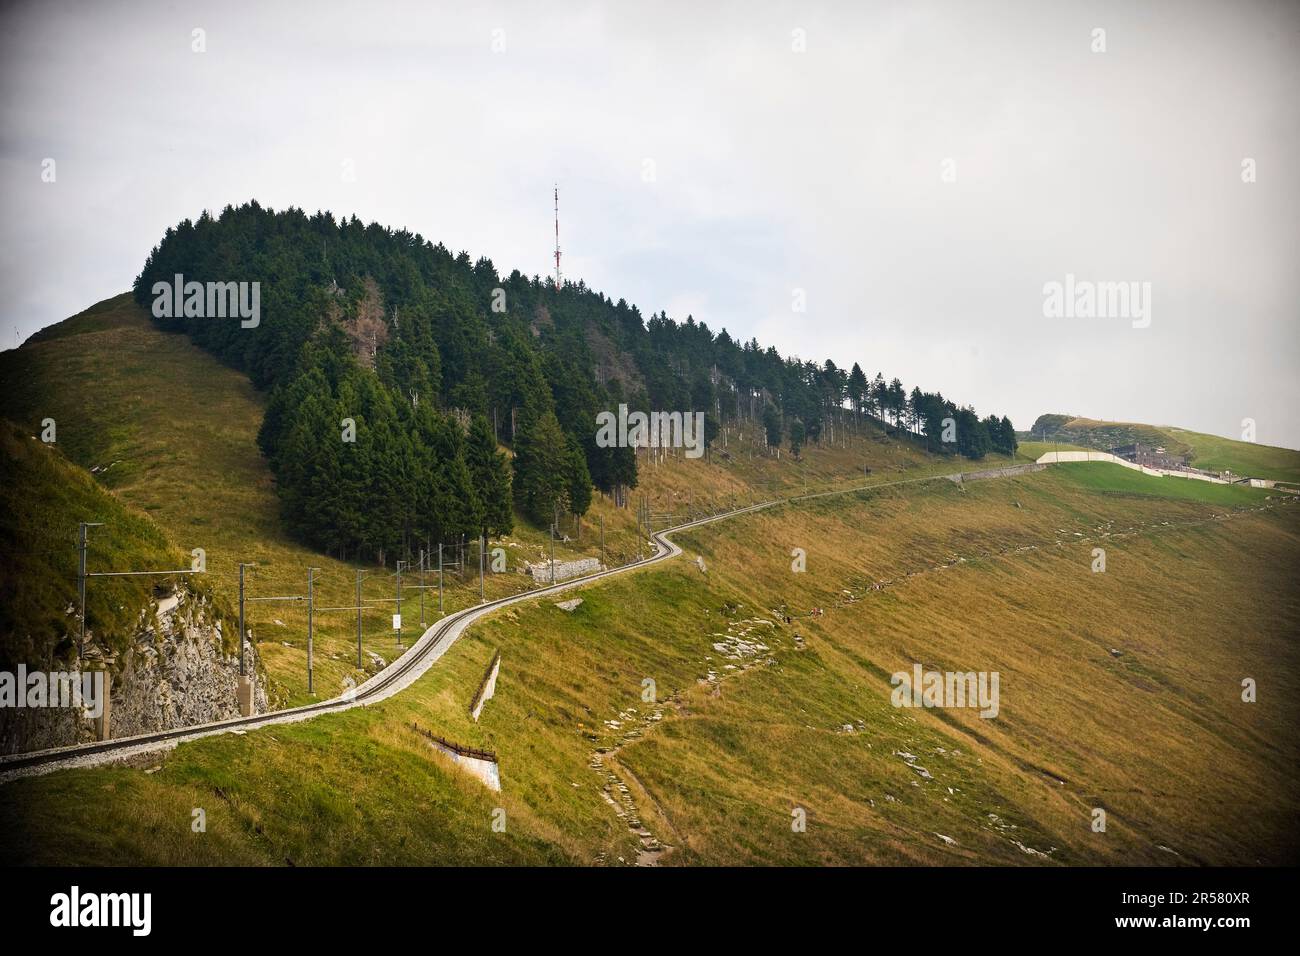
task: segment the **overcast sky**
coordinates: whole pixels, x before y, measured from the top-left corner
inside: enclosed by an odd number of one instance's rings
[[[1244,417],[1256,420],[1258,441],[1300,448],[1300,248],[1300,109],[1300,5],[1289,3],[724,3],[338,4],[41,2],[8,6],[0,16],[0,341],[6,346],[129,286],[168,224],[250,199],[405,227],[508,270],[547,275],[553,263],[552,183],[559,181],[564,274],[651,312],[694,318],[802,357],[863,366],[1028,426],[1042,412],[1178,425],[1239,438]],[[1044,283],[1076,280],[1150,282],[1150,325],[1122,317],[1045,317]],[[42,182],[43,160],[55,159],[55,182]]]

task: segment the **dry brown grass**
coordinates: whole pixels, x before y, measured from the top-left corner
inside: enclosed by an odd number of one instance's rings
[[[1160,479],[1107,478],[1102,464],[994,481],[913,483],[779,507],[694,531],[683,542],[708,572],[684,559],[582,589],[583,605],[569,615],[545,601],[499,613],[473,628],[420,682],[385,703],[299,724],[188,744],[158,760],[158,773],[120,768],[68,772],[7,785],[0,823],[8,859],[27,862],[632,863],[639,843],[601,793],[623,781],[644,824],[674,850],[662,862],[679,864],[1044,863],[1270,863],[1295,861],[1296,757],[1297,506],[1245,490],[1171,499]],[[261,591],[293,587],[307,562],[325,566],[322,602],[350,597],[351,572],[279,537],[264,468],[247,456],[259,406],[234,373],[208,367],[212,407],[192,394],[163,405],[121,383],[100,389],[92,441],[78,447],[76,422],[92,404],[70,396],[55,416],[74,424],[68,454],[89,461],[124,458],[116,493],[151,512],[181,545],[198,531],[214,536],[208,561],[227,589],[236,554],[270,558]],[[730,437],[731,459],[643,464],[643,488],[660,514],[721,507],[731,500],[802,491],[805,476],[788,462],[740,452]],[[96,353],[111,349],[144,380],[185,381],[204,356],[117,310],[112,320],[24,360],[41,375],[80,369],[88,384],[108,376]],[[889,674],[918,662],[939,669],[999,671],[1001,714],[985,721],[967,711],[899,710],[890,705]],[[873,432],[807,455],[809,489],[857,482],[864,459],[875,483],[954,468]],[[411,723],[500,754],[504,791],[493,795],[433,753]],[[761,630],[768,650],[745,662],[728,661],[713,645],[786,605],[793,619]],[[326,688],[350,673],[347,623],[321,626],[318,677]],[[303,648],[263,642],[268,671],[298,700]],[[634,513],[598,499],[611,551],[631,552]],[[504,656],[496,694],[476,724],[466,708],[495,650]],[[220,468],[202,471],[180,446],[199,436]],[[375,615],[367,645],[391,656],[392,641]],[[208,808],[208,834],[191,837],[191,808]],[[520,529],[517,553],[544,546],[535,529]],[[1259,680],[1259,703],[1241,703],[1240,680]],[[1090,831],[1092,807],[1108,810],[1107,834]],[[808,573],[790,572],[792,547],[807,550]],[[1107,573],[1091,573],[1093,546],[1107,549]],[[590,766],[596,750],[618,777],[613,781]],[[793,809],[807,811],[807,833],[791,831]],[[508,814],[505,834],[489,828],[497,806]],[[910,770],[899,752],[912,753],[933,779]],[[657,702],[641,701],[644,679],[656,681]],[[589,520],[578,552],[596,545]],[[477,598],[467,580],[455,600]],[[278,614],[296,641],[296,619]],[[103,432],[108,418],[133,424]]]

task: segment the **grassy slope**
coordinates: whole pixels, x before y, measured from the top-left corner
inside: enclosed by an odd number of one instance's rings
[[[1174,428],[1166,428],[1167,433],[1192,448],[1194,453],[1193,465],[1209,470],[1230,470],[1237,474],[1290,482],[1300,482],[1300,451],[1240,441]]]
[[[158,569],[189,567],[189,559],[170,545],[162,531],[148,517],[132,511],[97,485],[89,475],[69,463],[54,447],[46,445],[9,422],[0,422],[0,613],[0,665],[8,669],[20,662],[36,667],[75,661],[77,550],[76,524],[80,520],[101,521],[106,527],[92,529],[88,537],[88,568],[94,572],[126,567]],[[150,602],[155,584],[176,584],[177,579],[107,578],[92,581],[87,590],[87,638],[121,655],[134,631],[135,615]]]
[[[181,746],[151,776],[127,767],[68,772],[9,785],[0,812],[5,858],[31,862],[508,863],[633,861],[639,842],[601,794],[623,782],[646,826],[676,849],[665,862],[1042,862],[1011,843],[1014,838],[1062,862],[1294,860],[1295,755],[1287,729],[1294,725],[1294,654],[1285,638],[1298,623],[1288,575],[1296,554],[1295,518],[1262,493],[1149,478],[1101,465],[1080,465],[1009,481],[918,484],[784,507],[696,532],[688,539],[709,573],[684,560],[583,590],[584,604],[570,616],[548,602],[503,613],[476,627],[426,677],[397,698],[358,712]],[[351,572],[279,536],[269,476],[251,448],[261,404],[241,377],[146,323],[130,303],[116,300],[29,347],[0,357],[6,377],[16,370],[39,385],[24,395],[65,395],[57,412],[64,449],[85,464],[123,460],[108,473],[120,498],[145,505],[177,541],[197,527],[210,536],[209,567],[231,550],[272,558],[258,587],[293,589],[303,565],[325,566],[322,603],[349,603]],[[643,490],[661,514],[855,481],[865,460],[873,483],[955,469],[875,432],[809,453],[805,468],[771,460],[729,435],[730,461],[643,463]],[[1002,717],[986,722],[962,713],[898,711],[889,706],[888,674],[913,662],[1003,673]],[[411,723],[500,753],[506,790],[495,796],[432,753]],[[762,665],[728,660],[713,645],[785,601],[795,621],[774,627]],[[263,632],[280,616],[295,647],[262,642],[271,672],[301,700],[301,624],[283,609],[254,618]],[[349,625],[324,626],[317,649],[320,686],[350,671],[328,655],[350,653]],[[466,716],[469,699],[495,649],[505,659],[496,695],[477,725]],[[631,514],[598,502],[611,551],[632,552]],[[1254,708],[1235,703],[1240,674],[1257,674],[1270,690]],[[51,387],[77,373],[94,386],[94,403]],[[382,611],[367,619],[368,643],[391,657]],[[1105,839],[1088,832],[1088,809],[1101,804],[1113,815]],[[1091,549],[1105,533],[1109,572],[1090,573]],[[919,778],[894,752],[915,753],[937,780]],[[806,547],[810,572],[790,574],[789,548]],[[790,832],[792,807],[809,810],[808,834]],[[523,527],[516,549],[541,549],[543,537]],[[208,833],[191,833],[192,807],[208,810]],[[658,704],[640,700],[644,678],[657,682]],[[507,810],[506,833],[490,829],[494,808]],[[454,607],[475,599],[469,581],[455,592]],[[189,381],[209,382],[203,398],[187,396]],[[590,767],[597,750],[618,776]],[[229,565],[213,581],[230,589]]]
[[[229,606],[237,597],[237,563],[241,560],[263,564],[252,581],[252,593],[262,595],[302,593],[307,564],[323,567],[320,596],[325,606],[346,605],[344,586],[351,570],[298,547],[280,532],[271,477],[254,443],[263,402],[242,375],[209,359],[182,337],[159,332],[125,294],[47,330],[20,349],[0,354],[0,372],[7,381],[23,381],[27,387],[6,392],[4,413],[27,426],[47,416],[58,422],[58,446],[70,460],[95,471],[99,480],[126,503],[151,515],[181,549],[205,548],[210,581]],[[275,690],[293,703],[305,700],[304,613],[294,605],[264,605],[253,613],[252,626]],[[341,635],[320,627],[316,649],[317,681],[331,690],[354,670],[343,659],[347,648]],[[379,626],[379,614],[368,623],[372,634]],[[280,639],[292,640],[296,648],[283,648]],[[391,657],[391,639],[380,653]]]
[[[637,777],[655,793],[680,831],[703,834],[695,860],[788,859],[789,850],[745,851],[732,828],[709,827],[707,819],[728,795],[764,813],[771,840],[786,836],[772,782],[787,782],[784,795],[814,809],[832,832],[819,852],[831,860],[962,859],[987,862],[1021,854],[1011,837],[1065,862],[1280,862],[1297,858],[1290,822],[1296,812],[1295,649],[1290,639],[1300,615],[1292,583],[1299,525],[1288,501],[1280,513],[1243,510],[1265,506],[1264,496],[1230,488],[1232,502],[1153,497],[1172,486],[1136,475],[1147,486],[1135,491],[1126,470],[1083,464],[1027,478],[969,485],[965,493],[946,485],[868,500],[859,510],[823,504],[755,517],[758,528],[698,542],[713,564],[754,566],[747,540],[808,543],[809,573],[800,577],[773,560],[759,580],[794,606],[826,606],[828,616],[806,623],[809,651],[819,657],[817,678],[798,681],[785,672],[741,685],[729,724],[742,730],[749,758],[712,778],[720,793],[691,793],[689,767],[714,731],[709,723],[685,722],[678,742],[634,744],[628,759]],[[916,662],[946,670],[998,670],[1002,676],[1002,713],[984,722],[968,712],[899,713],[884,703],[887,674]],[[1264,673],[1278,695],[1267,707],[1240,703],[1240,678]],[[913,782],[892,751],[919,754],[939,783]],[[1089,832],[1090,809],[1106,807],[1111,823],[1105,839]],[[837,739],[836,726],[864,719],[868,738]],[[790,736],[772,765],[772,718]],[[1091,573],[1092,547],[1107,550],[1107,573]],[[848,821],[875,823],[870,837],[851,839]],[[990,829],[989,812],[1018,826],[1013,834]],[[959,847],[940,850],[935,831],[954,837]]]
[[[209,583],[229,607],[237,600],[237,563],[258,562],[248,581],[251,596],[303,595],[307,566],[317,566],[316,595],[319,608],[355,605],[355,568],[306,549],[281,532],[272,478],[254,443],[265,401],[243,375],[220,364],[181,336],[160,331],[125,293],[41,332],[20,349],[0,353],[0,379],[24,385],[6,390],[0,413],[35,431],[46,416],[57,420],[59,449],[72,461],[90,470],[125,503],[151,515],[183,553],[200,546],[207,551]],[[756,428],[732,430],[725,435],[726,453],[704,461],[642,462],[642,488],[661,527],[669,518],[802,489],[831,487],[856,478],[865,463],[877,474],[949,469],[906,444],[867,428],[862,436],[809,452],[800,466],[772,459],[754,447]],[[250,605],[249,621],[272,684],[272,695],[284,704],[306,703],[306,613],[300,603]],[[349,611],[316,614],[314,659],[317,696],[337,694],[348,677],[359,681],[364,675],[355,668],[355,616]],[[578,540],[556,546],[557,557],[600,554],[598,522],[604,520],[607,559],[617,564],[637,557],[635,508],[617,509],[599,496]],[[391,662],[401,650],[390,627],[396,583],[389,568],[369,567],[362,602],[375,605],[363,618],[363,647]],[[511,568],[521,559],[540,561],[550,552],[547,533],[522,522],[505,543]],[[477,557],[471,553],[468,574],[446,574],[448,610],[478,601]],[[405,647],[419,630],[419,591],[404,589]],[[510,573],[488,577],[487,594],[494,596],[526,588],[527,578]],[[425,622],[436,619],[436,591],[427,593]],[[564,532],[577,539],[578,529],[564,518]],[[75,530],[74,515],[59,532]],[[429,573],[425,584],[436,585],[436,573]]]
[[[1290,482],[1300,482],[1300,451],[1225,438],[1174,427],[1099,421],[1083,418],[1073,418],[1061,422],[1057,427],[1061,450],[1074,450],[1085,447],[1104,449],[1136,441],[1165,446],[1171,454],[1189,455],[1192,465],[1209,471],[1230,470],[1236,474]],[[1044,451],[1054,449],[1053,432],[1049,429],[1048,440],[1040,445]],[[1071,440],[1082,444],[1070,445]]]
[[[0,822],[13,859],[48,862],[632,862],[638,842],[600,793],[625,782],[641,822],[675,849],[667,863],[1043,863],[1013,840],[1063,863],[1284,862],[1296,858],[1295,650],[1289,638],[1300,620],[1290,578],[1300,535],[1294,504],[1241,488],[1230,501],[1153,497],[1170,484],[1103,465],[1081,465],[1020,478],[956,486],[943,481],[794,504],[694,532],[687,541],[709,572],[683,560],[583,590],[584,604],[570,616],[547,602],[503,613],[474,628],[426,677],[397,698],[365,710],[233,738],[182,745],[152,776],[121,768],[69,772],[10,785]],[[945,669],[996,669],[1002,676],[1001,715],[988,722],[967,712],[901,711],[890,706],[888,674],[917,662]],[[411,723],[499,752],[505,790],[495,796],[430,753]],[[794,621],[761,630],[768,652],[731,662],[714,645],[785,602]],[[465,712],[479,676],[498,647],[504,656],[497,693],[476,725]],[[1240,703],[1240,677],[1260,679],[1260,704]],[[189,834],[190,807],[209,809],[209,833]],[[808,573],[790,573],[789,548],[807,548]],[[1111,814],[1107,835],[1088,829],[1095,805]],[[895,753],[914,753],[935,779],[922,779]],[[794,807],[808,810],[808,833],[790,831]],[[1107,549],[1107,573],[1090,571],[1094,546]],[[489,828],[495,807],[507,810],[506,833]],[[42,807],[39,843],[23,824]],[[646,677],[657,682],[657,703],[640,699]],[[96,837],[74,843],[94,813]],[[616,777],[590,766],[598,750]],[[152,807],[141,828],[137,807]]]

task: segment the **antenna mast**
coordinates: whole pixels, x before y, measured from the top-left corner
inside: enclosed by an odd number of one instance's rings
[[[557,290],[561,287],[561,272],[560,268],[561,252],[559,241],[558,197],[558,184],[556,184],[554,193],[555,209],[555,235],[556,239],[555,252],[555,283]]]

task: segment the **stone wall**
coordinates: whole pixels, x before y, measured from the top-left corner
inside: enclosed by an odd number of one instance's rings
[[[116,738],[187,726],[238,716],[238,657],[225,654],[222,645],[222,621],[216,620],[207,601],[182,587],[141,610],[135,637],[124,657],[108,666],[111,683],[108,711],[110,736]],[[98,723],[74,708],[0,708],[0,753],[14,753],[95,741]],[[251,645],[246,645],[247,669],[254,681],[253,712],[262,713],[268,709],[264,682],[258,679],[256,654]],[[87,643],[93,646],[93,633],[87,632]]]
[[[554,580],[558,582],[599,572],[604,568],[598,558],[583,558],[574,560],[555,562],[555,571]],[[549,584],[551,580],[551,561],[545,561],[532,564],[524,564],[523,572],[541,584]]]
[[[991,479],[1016,476],[1044,470],[1047,465],[1035,463],[1026,463],[1028,464],[1009,466],[999,468],[960,473],[961,480],[968,481]]]

